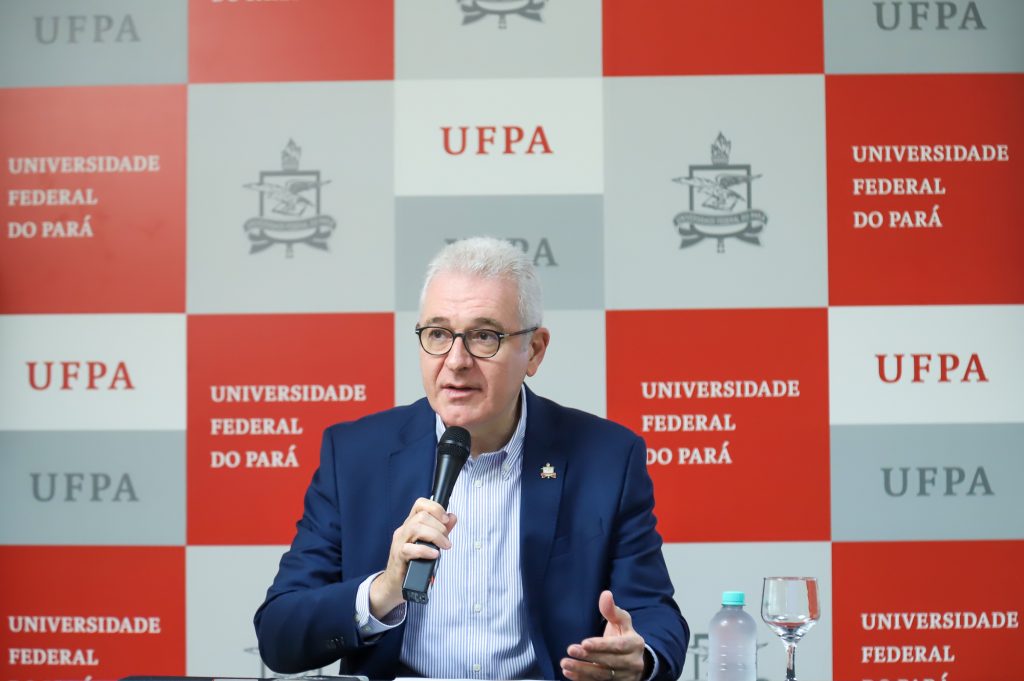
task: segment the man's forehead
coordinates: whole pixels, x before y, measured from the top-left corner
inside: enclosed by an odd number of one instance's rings
[[[467,321],[470,327],[475,328],[492,328],[503,329],[506,324],[492,317],[476,317]],[[427,325],[452,326],[453,320],[445,316],[433,316],[423,321]]]
[[[494,285],[500,289],[515,294],[518,284],[513,276],[490,276],[482,273],[466,272],[455,270],[443,270],[436,273],[428,284],[428,289],[435,285],[450,285],[460,289],[467,288],[471,289],[481,284]]]
[[[517,285],[513,279],[502,277],[490,277],[458,272],[438,272],[427,286],[420,310],[420,323],[465,328],[475,328],[488,327],[503,330],[510,325],[515,325],[519,316],[518,310]]]

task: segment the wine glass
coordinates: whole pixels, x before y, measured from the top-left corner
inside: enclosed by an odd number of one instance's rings
[[[787,653],[787,681],[795,681],[795,652],[797,644],[803,636],[820,618],[820,606],[817,579],[808,577],[764,577],[761,613],[763,621],[780,637]]]

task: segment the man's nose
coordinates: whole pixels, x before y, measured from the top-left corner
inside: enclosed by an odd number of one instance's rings
[[[474,358],[469,352],[465,344],[465,336],[460,335],[454,339],[453,344],[446,357],[445,363],[448,368],[453,370],[465,368],[472,365]]]

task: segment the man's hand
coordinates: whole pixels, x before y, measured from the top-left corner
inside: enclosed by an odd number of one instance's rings
[[[403,601],[402,588],[409,561],[413,559],[433,559],[439,556],[439,551],[414,543],[421,540],[435,545],[442,549],[452,548],[448,536],[458,520],[455,515],[447,512],[440,504],[422,497],[417,499],[403,524],[394,531],[387,567],[370,585],[369,598],[371,614],[378,619],[382,619]]]
[[[569,657],[562,659],[560,664],[563,675],[573,681],[638,681],[643,678],[645,667],[644,655],[645,649],[644,639],[633,629],[630,614],[615,605],[612,593],[606,590],[599,597],[599,611],[607,621],[603,636],[588,638],[577,644],[570,645],[567,650]]]

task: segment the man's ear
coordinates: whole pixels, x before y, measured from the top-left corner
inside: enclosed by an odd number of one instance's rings
[[[544,357],[550,341],[550,331],[545,327],[540,327],[531,334],[528,349],[528,361],[526,375],[532,377],[536,373]]]

